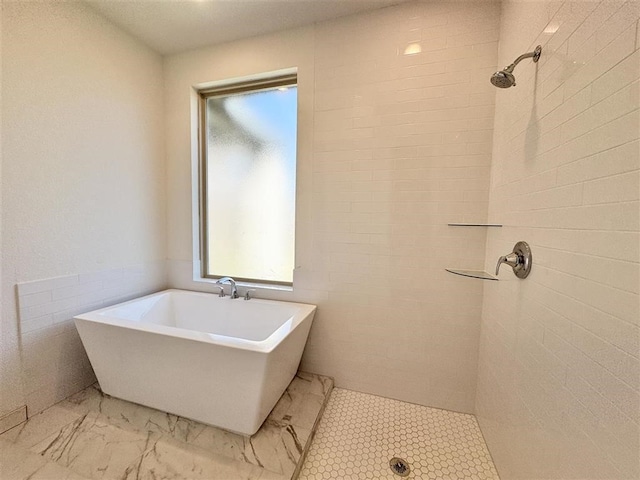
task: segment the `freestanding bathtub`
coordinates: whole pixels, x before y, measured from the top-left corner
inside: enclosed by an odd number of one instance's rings
[[[168,290],[77,316],[75,323],[102,390],[109,395],[182,416],[238,433],[251,436],[257,431],[296,373],[316,309],[313,305],[253,299],[248,301],[210,294],[176,290]]]

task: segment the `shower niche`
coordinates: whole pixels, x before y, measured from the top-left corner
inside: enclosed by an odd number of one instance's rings
[[[445,268],[446,271],[456,275],[484,280],[496,281],[500,280],[496,276],[482,270],[463,269]],[[502,227],[502,224],[486,223],[448,223],[448,226],[453,227],[470,227],[475,228],[479,227],[488,228],[498,228]]]

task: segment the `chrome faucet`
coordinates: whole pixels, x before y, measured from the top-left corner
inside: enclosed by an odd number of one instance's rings
[[[235,299],[239,298],[235,280],[234,280],[230,277],[223,277],[216,281],[216,284],[220,285],[227,284],[227,283],[231,285],[231,290],[230,297],[231,299]]]

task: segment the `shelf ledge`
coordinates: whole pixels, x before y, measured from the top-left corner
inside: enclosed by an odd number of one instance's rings
[[[504,225],[500,224],[499,224],[477,223],[448,223],[448,226],[465,227],[501,227]]]
[[[466,270],[452,269],[446,268],[445,270],[453,274],[484,280],[489,280],[498,281],[499,279],[495,276],[483,271],[471,270]]]

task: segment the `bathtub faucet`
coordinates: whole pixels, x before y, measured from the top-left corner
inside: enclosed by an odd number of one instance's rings
[[[231,299],[235,299],[239,298],[238,292],[236,286],[236,282],[230,277],[223,277],[216,281],[216,284],[220,285],[227,284],[227,283],[231,285],[231,291],[230,295]]]

